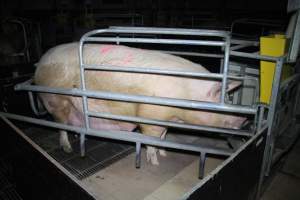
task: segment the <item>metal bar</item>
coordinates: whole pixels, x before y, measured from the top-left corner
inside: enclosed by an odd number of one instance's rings
[[[272,92],[271,99],[269,107],[268,118],[267,116],[269,130],[268,128],[268,130],[266,142],[266,146],[264,154],[263,168],[262,169],[264,173],[264,175],[268,175],[269,174],[271,158],[273,154],[272,152],[273,150],[274,140],[272,132],[273,132],[273,124],[277,102],[277,99],[280,86],[281,73],[283,65],[283,58],[280,58],[276,63],[274,78],[273,77]]]
[[[201,57],[207,57],[218,58],[222,58],[225,56],[221,54],[204,53],[190,52],[174,51],[159,50],[160,52],[169,53],[167,54],[182,55],[190,56]]]
[[[267,169],[266,174],[268,175],[270,171],[271,166],[271,162],[273,154],[275,138],[273,137],[276,137],[272,134],[274,129],[274,119],[276,107],[277,105],[278,95],[280,87],[280,83],[283,65],[284,62],[283,59],[279,59],[276,63],[275,75],[274,76],[272,87],[272,92],[269,112],[268,115],[268,120],[269,126],[268,135],[270,135],[269,139],[270,143],[270,149],[268,157],[266,157],[270,160],[267,163]]]
[[[252,46],[253,45],[247,44],[238,44],[240,45],[233,46],[229,49],[232,51],[237,50],[247,47]]]
[[[82,132],[80,134],[80,153],[81,157],[84,157],[85,155],[85,134],[86,133]]]
[[[202,179],[204,176],[205,165],[206,155],[205,153],[201,153],[200,155],[199,166],[199,179]]]
[[[47,112],[46,110],[42,111],[39,111],[36,106],[34,99],[33,94],[30,90],[28,93],[30,105],[32,110],[36,116],[40,116],[46,114]]]
[[[181,197],[182,200],[186,200],[190,199],[190,196],[196,191],[209,181],[214,178],[217,174],[219,174],[222,169],[230,163],[234,161],[240,154],[243,151],[256,140],[260,140],[263,136],[264,131],[268,128],[267,125],[264,125],[261,130],[258,131],[257,134],[256,134],[247,141],[236,151],[228,158],[208,174],[199,182]]]
[[[252,136],[252,133],[245,131],[238,130],[232,129],[219,128],[206,126],[196,125],[181,123],[166,121],[161,120],[151,119],[140,117],[126,116],[120,115],[116,115],[109,113],[90,112],[87,113],[89,116],[115,120],[131,122],[138,123],[156,125],[169,127],[173,127],[177,128],[194,130],[210,132],[227,134],[232,135],[250,137]]]
[[[227,36],[226,39],[224,58],[224,62],[223,75],[221,91],[221,97],[220,102],[221,104],[225,104],[225,100],[227,85],[227,79],[229,64],[229,58],[230,54],[229,56],[230,50],[230,38],[231,40],[230,36]]]
[[[84,42],[80,41],[79,46],[79,56],[80,66],[79,64],[80,70],[80,86],[83,91],[86,91],[85,80],[85,76],[84,72],[85,72],[83,65],[83,43]],[[85,127],[87,131],[89,128],[89,118],[87,114],[88,110],[87,96],[82,96],[82,101],[84,117]],[[85,135],[84,133],[80,133],[80,148],[81,156],[84,156],[85,154]]]
[[[258,118],[257,129],[260,130],[262,126],[263,119],[265,111],[265,106],[262,105],[258,108],[260,108],[259,111]]]
[[[141,143],[137,142],[136,145],[136,153],[135,164],[136,168],[140,168],[141,164]]]
[[[262,55],[250,53],[241,52],[237,51],[230,51],[230,56],[234,56],[248,58],[256,59],[261,60],[271,61],[275,61],[275,62],[279,60],[281,57],[264,56]]]
[[[127,38],[109,37],[87,37],[82,40],[85,42],[114,42],[121,43],[119,42],[134,43],[143,43],[162,44],[169,44],[188,45],[192,45],[211,46],[223,46],[226,44],[222,41],[216,41],[196,40],[192,40],[172,39],[159,39],[139,38]]]
[[[146,68],[130,67],[126,67],[111,65],[90,65],[84,64],[85,69],[94,70],[99,70],[112,71],[123,72],[142,73],[152,74],[167,75],[183,76],[190,77],[206,78],[217,79],[222,79],[222,74],[212,73],[203,73],[189,72],[183,71],[167,70],[155,68]]]
[[[206,78],[211,79],[222,79],[223,75],[222,74],[214,73],[204,73],[190,72],[174,70],[167,70],[155,68],[149,68],[129,67],[125,67],[113,65],[99,65],[83,64],[84,68],[88,70],[97,70],[112,71],[121,72],[142,73],[148,74],[169,75],[179,76],[190,77]],[[239,76],[228,75],[227,77],[230,79],[239,80],[253,80],[258,82],[258,78],[253,77]]]
[[[79,89],[75,88],[71,89],[58,88],[54,88],[42,86],[36,86],[30,85],[26,82],[21,84],[16,85],[15,90],[25,90],[45,93],[49,93],[62,94],[76,96],[85,96],[93,98],[130,102],[151,104],[168,106],[185,108],[192,109],[206,110],[220,112],[225,112],[247,114],[256,114],[256,108],[248,106],[227,105],[225,104],[222,105],[217,103],[205,102],[190,100],[182,100],[170,98],[162,97],[156,97],[140,95],[132,95],[120,93],[97,91],[89,90],[83,91]]]
[[[110,26],[108,30],[117,33],[138,33],[157,34],[161,34],[180,35],[186,35],[205,36],[209,36],[226,37],[229,33],[230,32],[224,31],[212,30],[198,29],[194,29],[174,28],[168,28],[148,27],[130,27],[114,26]]]
[[[0,116],[20,121],[27,122],[43,126],[46,126],[54,128],[62,129],[78,133],[84,132],[87,135],[106,138],[117,140],[132,142],[136,143],[138,142],[142,144],[150,145],[160,147],[184,150],[198,152],[213,154],[229,156],[234,152],[232,150],[218,147],[212,147],[208,145],[196,145],[183,143],[179,143],[163,140],[159,138],[150,136],[143,135],[139,133],[124,131],[104,131],[92,129],[88,130],[84,128],[72,126],[60,123],[37,119],[25,116],[13,114],[8,113],[0,112]]]
[[[259,44],[259,42],[257,41],[244,40],[236,39],[231,39],[231,44],[233,44],[240,45],[240,44],[252,46],[258,46]]]

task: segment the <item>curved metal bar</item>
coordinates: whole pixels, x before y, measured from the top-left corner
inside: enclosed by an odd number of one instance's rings
[[[214,147],[207,145],[202,145],[196,144],[198,145],[191,144],[171,142],[172,141],[161,140],[160,138],[149,136],[144,135],[139,133],[123,131],[104,131],[92,129],[88,130],[84,128],[72,126],[60,123],[47,121],[45,120],[37,119],[25,116],[6,113],[0,111],[0,117],[5,118],[13,119],[15,120],[27,122],[39,125],[71,131],[78,133],[83,133],[87,135],[96,136],[105,138],[118,140],[131,142],[138,143],[155,146],[159,147],[163,147],[197,152],[204,153],[214,154],[226,156],[230,156],[233,152],[232,150],[218,147]]]

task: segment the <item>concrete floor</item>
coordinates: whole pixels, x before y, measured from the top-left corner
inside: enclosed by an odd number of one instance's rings
[[[198,178],[199,156],[196,154],[190,154],[186,152],[167,151],[167,157],[163,157],[159,156],[160,163],[159,167],[151,165],[146,161],[145,150],[143,147],[141,157],[142,161],[141,168],[137,170],[134,166],[135,156],[135,152],[129,155],[109,166],[99,171],[87,178],[82,180],[82,183],[86,185],[90,192],[100,199],[115,200],[137,200],[141,199],[148,200],[174,200],[179,198],[182,196],[200,181]],[[202,138],[200,141],[198,137],[192,136],[184,136],[185,142],[195,143],[202,142],[215,146],[223,147],[227,146],[226,142]],[[205,175],[210,172],[223,162],[223,159],[217,158],[207,157],[204,171]],[[183,140],[183,136],[171,133],[167,136],[169,140],[175,141]]]
[[[185,194],[190,188],[194,186],[200,181],[198,178],[198,156],[168,151],[168,157],[160,157],[160,166],[158,167],[146,163],[145,156],[142,156],[142,163],[141,168],[137,170],[133,165],[135,157],[135,154],[131,154],[108,167],[81,181],[98,199],[117,200],[138,200],[142,199],[147,200],[174,200],[179,198]],[[208,157],[206,161],[205,170],[205,174],[207,174],[217,167],[223,160]],[[144,148],[142,154],[145,155]]]
[[[271,178],[271,183],[269,184],[262,197],[261,200],[299,200],[300,198],[300,141],[298,138],[298,140],[294,147],[293,148],[286,157],[282,165],[280,165],[278,169],[275,173]]]

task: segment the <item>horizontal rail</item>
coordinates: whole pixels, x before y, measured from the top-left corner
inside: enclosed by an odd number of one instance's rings
[[[164,50],[160,50],[158,51],[170,54],[179,55],[188,56],[203,57],[218,58],[224,58],[224,54],[220,54],[206,53],[189,52],[177,51],[170,51]]]
[[[225,37],[230,34],[230,32],[224,31],[213,30],[199,29],[194,29],[174,28],[168,28],[148,27],[126,27],[114,26],[110,26],[108,30],[113,31],[116,33],[135,33],[154,34],[161,34],[180,35],[185,35],[204,36],[208,36]]]
[[[215,73],[207,73],[191,72],[175,70],[167,70],[155,68],[147,68],[129,67],[125,67],[113,65],[106,65],[108,64],[102,65],[98,65],[84,64],[82,65],[85,69],[90,70],[99,70],[110,71],[125,72],[138,73],[153,74],[170,75],[188,77],[204,78],[215,79],[219,79],[219,80],[223,79],[223,74]],[[250,77],[238,76],[229,75],[227,76],[229,79],[240,80],[251,80],[258,81],[258,79],[254,77]]]
[[[281,58],[279,57],[265,56],[257,54],[251,53],[242,52],[234,51],[230,51],[230,56],[234,56],[248,58],[256,59],[260,60],[273,61],[275,62],[279,60]]]
[[[232,51],[238,50],[244,48],[251,46],[253,45],[245,44],[238,44],[240,45],[231,46],[230,49]]]
[[[222,74],[212,73],[202,73],[192,72],[169,70],[150,68],[127,67],[126,67],[111,65],[91,65],[85,64],[83,66],[85,69],[94,70],[116,71],[121,72],[141,73],[152,74],[168,75],[183,76],[190,77],[207,78],[222,79],[223,77],[223,75]]]
[[[87,90],[83,90],[75,88],[71,89],[58,88],[54,88],[42,86],[28,85],[29,81],[16,85],[15,90],[24,90],[37,92],[48,93],[62,94],[66,95],[81,96],[85,96],[93,98],[109,100],[121,101],[138,103],[142,103],[158,105],[177,107],[192,109],[206,110],[210,111],[223,112],[237,113],[246,114],[256,114],[257,110],[255,108],[247,106],[237,106],[207,102],[196,101],[190,100],[182,100],[170,98],[162,97],[155,97],[140,95],[132,95],[120,93],[99,91]]]
[[[231,42],[231,44],[240,45],[245,45],[254,46],[258,46],[259,44],[259,42],[258,41],[244,40],[236,39],[232,39]]]
[[[191,144],[179,143],[162,140],[159,138],[143,135],[138,133],[123,131],[104,131],[92,129],[88,129],[67,125],[60,123],[47,121],[45,120],[37,119],[25,116],[13,114],[8,113],[0,112],[0,116],[11,119],[26,122],[44,126],[72,131],[78,133],[83,133],[87,135],[112,139],[130,142],[140,143],[148,145],[152,145],[154,146],[185,150],[204,153],[215,154],[219,155],[230,156],[233,152],[232,150],[218,147],[212,147],[208,145],[198,145],[200,144],[195,145]]]
[[[213,127],[196,125],[181,123],[167,121],[138,117],[128,116],[116,115],[108,113],[104,113],[94,112],[90,111],[89,113],[88,111],[88,115],[94,117],[98,117],[108,119],[124,121],[138,123],[155,125],[185,129],[203,131],[218,133],[222,133],[231,135],[251,137],[253,134],[249,132],[245,131],[237,130],[233,129],[229,129]]]
[[[215,41],[197,40],[193,40],[173,39],[160,39],[140,38],[129,38],[109,37],[85,37],[80,41],[87,42],[114,42],[118,43],[122,42],[131,43],[144,43],[163,44],[169,44],[188,45],[193,45],[212,46],[225,46],[225,42],[223,41]]]

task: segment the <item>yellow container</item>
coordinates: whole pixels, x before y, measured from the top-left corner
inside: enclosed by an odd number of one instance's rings
[[[276,62],[262,61],[260,63],[260,102],[266,103],[269,104],[271,95],[273,79],[275,70],[275,68]],[[278,57],[284,55],[286,47],[287,41],[287,40],[284,35],[276,34],[274,35],[261,37],[260,40],[260,53],[261,55]],[[288,78],[291,73],[289,66],[284,66],[283,70],[282,71],[282,78]]]

